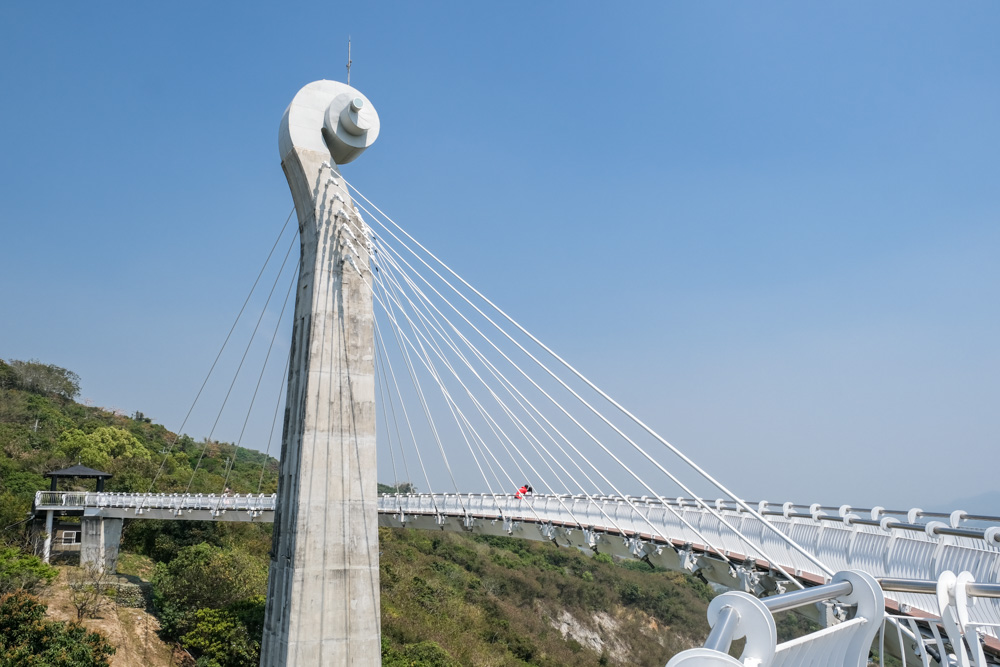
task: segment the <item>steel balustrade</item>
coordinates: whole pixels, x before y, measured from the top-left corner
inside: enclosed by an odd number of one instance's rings
[[[880,628],[884,609],[884,597],[877,581],[866,573],[857,571],[837,572],[830,584],[759,600],[743,592],[728,592],[714,599],[707,610],[712,632],[704,647],[687,650],[678,654],[667,663],[667,667],[705,667],[754,665],[758,667],[789,667],[803,665],[819,667],[865,667],[868,663],[869,650]],[[855,608],[852,618],[797,639],[778,644],[774,611],[795,609],[827,600]],[[746,637],[744,650],[738,659],[727,654],[732,640]]]
[[[622,558],[640,558],[663,568],[696,572],[713,583],[757,595],[789,590],[764,557],[736,536],[729,528],[690,499],[673,499],[667,503],[719,549],[729,562],[706,546],[699,537],[658,500],[645,497],[590,497],[579,495],[534,495],[521,499],[508,495],[474,494],[386,494],[379,497],[379,524],[388,526],[514,536],[605,553]],[[1000,524],[1000,518],[970,516],[962,512],[946,514],[908,510],[905,522],[888,515],[904,513],[875,508],[869,510],[783,504],[779,510],[762,501],[757,505],[770,521],[836,571],[861,570],[886,582],[890,608],[904,614],[918,609],[931,616],[939,612],[936,585],[895,586],[899,580],[936,581],[946,571],[968,572],[976,582],[1000,581],[1000,525],[973,529],[968,521],[993,521]],[[40,491],[36,495],[35,510],[88,510],[106,517],[273,522],[275,495],[213,495],[90,493]],[[828,583],[811,562],[772,535],[755,517],[720,499],[710,503],[724,519],[760,545],[769,557],[802,581],[814,584]],[[992,594],[963,613],[966,625],[994,638],[1000,625],[1000,604]],[[913,523],[920,518],[932,519],[925,524]]]

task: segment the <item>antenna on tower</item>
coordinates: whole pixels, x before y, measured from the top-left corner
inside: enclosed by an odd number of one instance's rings
[[[346,66],[347,70],[347,84],[350,85],[350,71],[352,63],[351,56],[351,39],[349,35],[348,54],[348,62]]]

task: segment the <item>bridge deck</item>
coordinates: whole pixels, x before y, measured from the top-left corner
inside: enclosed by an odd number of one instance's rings
[[[379,496],[379,523],[383,526],[507,535],[649,561],[653,565],[673,570],[695,571],[716,584],[761,595],[786,589],[775,564],[808,583],[825,583],[829,580],[813,562],[787,545],[748,512],[716,503],[718,517],[689,501],[680,500],[666,505],[654,499],[636,498],[539,495],[520,499],[510,495],[470,494],[388,494]],[[964,528],[956,517],[948,524],[937,521],[922,523],[877,519],[881,507],[871,511],[872,520],[848,512],[831,516],[814,507],[811,513],[796,512],[789,503],[776,512],[761,506],[769,521],[834,571],[859,569],[879,578],[936,580],[943,571],[970,571],[978,582],[1000,582],[1000,528]],[[40,491],[36,494],[35,509],[74,512],[109,518],[273,522],[276,499],[274,495],[216,495],[85,493]],[[892,610],[906,612],[936,609],[933,595],[898,593],[889,602]],[[975,623],[1000,625],[1000,603],[986,599],[972,609]],[[763,547],[765,554],[758,553],[732,531],[733,527]],[[721,554],[706,547],[705,541],[718,546]]]

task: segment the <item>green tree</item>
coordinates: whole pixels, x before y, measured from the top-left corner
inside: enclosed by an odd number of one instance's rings
[[[115,652],[114,647],[99,633],[89,631],[78,623],[47,622],[44,617],[47,606],[22,590],[0,596],[0,667],[103,667],[110,664],[110,658]]]
[[[194,612],[191,630],[181,637],[181,642],[189,649],[199,655],[198,665],[206,667],[241,667],[258,664],[260,660],[260,647],[261,635],[251,635],[246,625],[233,613],[227,610],[204,608]]]
[[[154,601],[162,614],[162,627],[166,634],[177,638],[193,629],[196,622],[195,615],[199,609],[222,609],[265,592],[267,571],[264,561],[240,550],[226,549],[203,543],[181,549],[169,564],[159,564],[152,578]]]
[[[77,460],[85,465],[102,470],[108,469],[113,459],[132,459],[151,460],[151,453],[133,434],[126,430],[105,425],[88,434],[79,429],[73,429],[63,432],[59,437],[59,449],[62,454],[71,459]]]
[[[413,493],[417,492],[416,486],[409,482],[402,482],[395,486],[389,485],[381,483],[377,483],[377,489],[378,493],[382,493],[393,494],[397,493],[402,494]]]
[[[9,360],[8,368],[14,372],[12,374],[19,388],[35,393],[49,395],[53,394],[65,399],[72,399],[78,395],[80,378],[77,374],[61,367],[49,364],[44,364],[37,360],[23,361]],[[6,384],[11,373],[5,369],[3,376]]]
[[[15,548],[0,549],[0,594],[5,594],[20,590],[28,592],[34,592],[40,588],[51,583],[58,575],[57,569],[44,563],[36,556],[25,554]]]
[[[4,360],[0,359],[0,390],[17,388],[19,385],[19,380],[16,371],[7,363]]]

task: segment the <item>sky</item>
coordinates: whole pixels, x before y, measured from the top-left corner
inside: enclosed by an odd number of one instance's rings
[[[1000,430],[1000,261],[1000,49],[998,3],[638,2],[612,9],[605,3],[80,3],[5,3],[0,9],[0,359],[40,359],[80,374],[83,401],[132,414],[138,410],[171,429],[266,448],[281,376],[262,382],[263,414],[245,430],[239,412],[188,411],[292,207],[277,150],[278,120],[297,90],[313,80],[346,78],[347,40],[352,40],[351,83],[370,99],[382,119],[378,142],[343,172],[348,179],[472,283],[624,405],[746,498],[905,508],[1000,510],[994,463]],[[261,319],[260,330],[287,340],[276,305]],[[222,400],[228,380],[212,380],[203,396]],[[255,378],[247,372],[235,394],[249,395]]]

